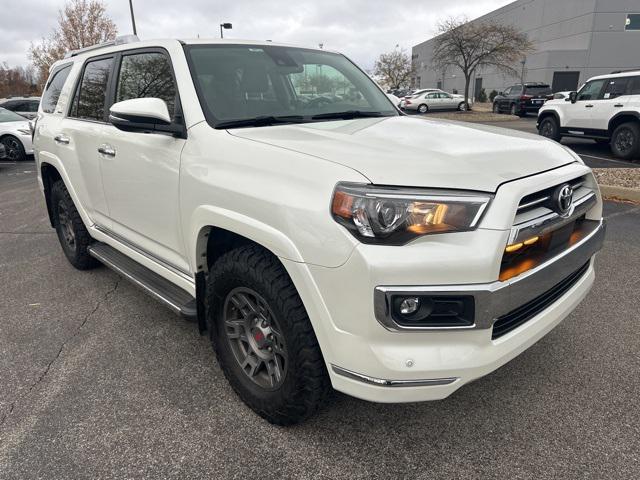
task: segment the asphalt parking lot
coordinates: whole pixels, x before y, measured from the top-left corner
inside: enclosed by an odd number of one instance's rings
[[[275,428],[256,416],[237,399],[219,369],[206,339],[199,336],[195,326],[182,320],[105,267],[82,273],[69,266],[47,221],[44,204],[37,189],[34,164],[0,165],[0,444],[0,477],[4,480],[46,478],[215,478],[404,479],[547,478],[634,479],[640,473],[640,328],[640,206],[607,202],[605,210],[609,228],[606,244],[597,261],[597,282],[591,294],[568,319],[533,347],[496,372],[465,387],[444,401],[402,405],[371,404],[338,394],[322,412],[307,423],[293,428]]]

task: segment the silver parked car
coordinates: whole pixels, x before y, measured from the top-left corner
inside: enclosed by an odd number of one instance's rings
[[[442,110],[449,109],[466,110],[466,104],[462,95],[454,95],[440,91],[428,91],[404,100],[404,108],[408,110],[416,110],[420,113],[425,113],[431,110]]]
[[[27,119],[31,120],[35,118],[37,113],[40,101],[40,97],[11,97],[4,100],[0,100],[0,107],[1,107],[16,113]]]

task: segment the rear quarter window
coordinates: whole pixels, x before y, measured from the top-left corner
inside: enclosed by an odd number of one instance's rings
[[[72,65],[68,65],[61,68],[53,74],[47,84],[41,101],[42,107],[42,111],[46,113],[53,113],[56,107],[63,87],[71,70]],[[37,110],[37,103],[33,102],[36,106],[36,112]]]

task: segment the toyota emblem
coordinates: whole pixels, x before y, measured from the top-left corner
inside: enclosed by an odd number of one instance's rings
[[[554,194],[554,198],[555,208],[558,213],[563,216],[567,216],[571,213],[573,205],[573,190],[572,186],[568,184],[564,184],[557,188]]]

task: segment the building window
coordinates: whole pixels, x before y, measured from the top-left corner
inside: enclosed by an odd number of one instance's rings
[[[640,30],[640,14],[628,14],[626,19],[625,30],[629,31],[633,30],[637,31]]]

